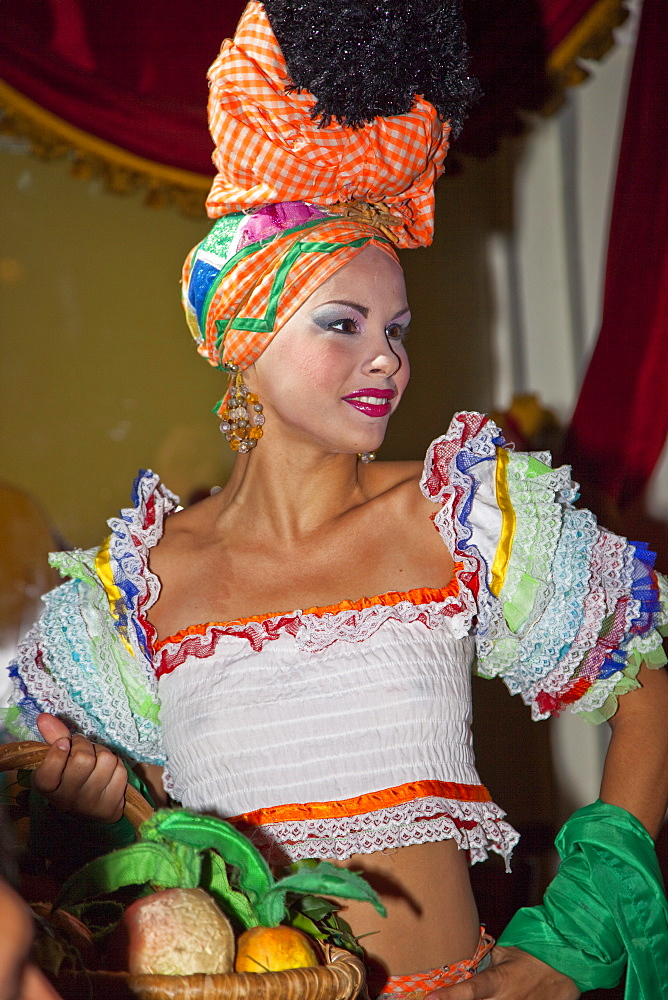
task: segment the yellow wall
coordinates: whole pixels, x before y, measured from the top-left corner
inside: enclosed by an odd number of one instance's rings
[[[64,161],[45,164],[26,155],[0,155],[1,226],[0,251],[0,477],[35,496],[68,542],[86,547],[99,541],[105,530],[104,520],[128,502],[131,483],[139,467],[156,467],[174,490],[186,493],[197,484],[218,482],[227,459],[210,408],[222,394],[222,378],[196,354],[181,312],[178,277],[185,253],[206,232],[206,220],[190,220],[173,211],[145,209],[138,197],[119,197],[100,191],[98,184],[73,180]]]

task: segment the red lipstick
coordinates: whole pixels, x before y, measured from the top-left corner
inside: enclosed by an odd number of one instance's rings
[[[367,415],[374,417],[383,417],[388,415],[391,410],[391,401],[396,394],[395,390],[390,390],[370,388],[366,388],[350,394],[341,399]]]

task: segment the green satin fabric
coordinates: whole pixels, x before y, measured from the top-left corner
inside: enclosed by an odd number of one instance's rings
[[[562,860],[558,873],[548,888],[542,906],[520,909],[499,939],[499,944],[518,947],[572,978],[581,991],[612,987],[618,983],[628,962],[625,1000],[668,1000],[668,905],[652,839],[639,821],[625,810],[599,801],[576,812],[560,831],[555,843]]]

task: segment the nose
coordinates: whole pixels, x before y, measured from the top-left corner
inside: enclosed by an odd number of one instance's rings
[[[364,374],[379,375],[390,378],[396,375],[402,366],[403,360],[400,354],[395,351],[383,330],[382,339],[374,340],[371,352],[365,361],[363,367]]]

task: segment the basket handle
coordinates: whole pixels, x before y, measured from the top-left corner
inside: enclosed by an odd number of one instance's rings
[[[46,744],[36,741],[23,741],[0,745],[0,772],[15,770],[34,770],[38,768],[44,759],[49,748]],[[132,785],[128,784],[125,793],[124,814],[135,830],[153,814],[153,810],[144,797]]]

